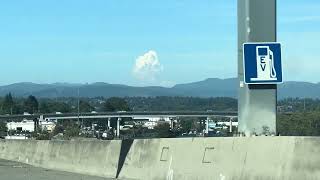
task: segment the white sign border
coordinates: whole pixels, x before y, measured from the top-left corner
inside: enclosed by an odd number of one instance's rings
[[[243,58],[242,56],[243,61],[242,59],[243,65],[243,82],[248,85],[265,85],[278,84],[282,84],[283,82],[283,68],[282,64],[283,66],[282,51],[282,43],[280,42],[245,42],[244,44],[243,42],[242,49],[242,54]],[[278,44],[280,45],[281,59],[281,75],[282,79],[281,82],[262,82],[264,83],[260,82],[246,82],[245,65],[245,59],[244,46],[247,44],[251,45],[264,44]]]

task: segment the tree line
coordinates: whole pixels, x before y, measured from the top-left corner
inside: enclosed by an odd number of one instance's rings
[[[106,99],[97,104],[96,102],[91,102],[91,100],[87,98],[82,98],[78,99],[72,98],[68,98],[46,99],[48,98],[37,99],[35,96],[31,95],[26,98],[18,97],[13,97],[11,93],[9,93],[4,97],[0,98],[0,114],[5,115],[14,115],[26,113],[32,114],[43,113],[53,113],[60,112],[62,113],[81,112],[85,113],[95,111],[111,112],[112,111],[129,111],[131,110],[126,100],[122,98],[114,97]]]
[[[206,111],[210,110],[215,111],[237,111],[237,100],[232,98],[223,97],[211,98],[185,97],[126,97],[122,98],[116,97],[106,98],[102,97],[94,98],[82,98],[64,97],[52,99],[46,98],[37,99],[35,96],[31,95],[26,98],[18,97],[13,97],[11,92],[4,97],[0,98],[0,114],[21,114],[25,112],[32,114],[37,113],[52,113],[59,112],[63,113],[78,112],[90,112],[94,111],[101,112],[128,111]]]
[[[168,96],[161,96],[157,97],[126,97],[125,99],[134,111],[205,111],[209,110],[216,111],[237,111],[237,100],[233,98],[225,97],[199,98],[201,97],[184,97],[178,96],[174,97]]]
[[[50,113],[59,112],[63,113],[78,112],[87,112],[98,111],[102,112],[111,111],[237,111],[237,100],[233,98],[225,97],[199,98],[201,97],[173,97],[169,96],[149,97],[126,97],[122,98],[116,97],[106,98],[104,97],[88,98],[83,97],[79,98],[70,97],[48,98],[38,98],[32,95],[25,97],[15,97],[10,93],[9,93],[3,97],[0,97],[0,114],[21,114],[25,112],[32,114],[35,113]],[[320,100],[318,99],[286,98],[288,99],[278,100],[278,112],[309,112],[320,111]]]
[[[223,97],[211,98],[185,97],[129,97],[121,98],[117,97],[107,98],[102,97],[92,98],[74,98],[64,97],[52,99],[44,98],[39,99],[31,95],[25,98],[19,97],[15,97],[10,93],[9,93],[3,97],[0,97],[0,115],[11,114],[22,114],[25,112],[32,114],[37,113],[52,113],[59,112],[63,113],[78,112],[78,111],[82,113],[95,111],[99,112],[130,111],[186,111],[190,110],[197,111],[205,111],[209,110],[218,111],[237,111],[237,100],[232,98]],[[314,135],[320,135],[320,99],[315,99],[288,98],[278,101],[278,107],[281,111],[278,113],[277,120],[277,132],[281,135],[295,135],[299,136]],[[183,129],[191,129],[192,122],[182,124]],[[2,125],[0,131],[4,131],[5,125]]]

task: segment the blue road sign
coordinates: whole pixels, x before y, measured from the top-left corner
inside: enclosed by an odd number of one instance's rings
[[[247,84],[273,84],[282,83],[282,74],[281,51],[281,43],[267,43],[259,42],[257,43],[244,43],[243,47],[244,81]]]

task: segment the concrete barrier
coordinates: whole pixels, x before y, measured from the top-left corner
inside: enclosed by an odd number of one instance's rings
[[[18,140],[17,140],[0,140],[0,158],[10,160],[21,162],[44,168],[59,170],[90,175],[113,178],[116,176],[118,165],[118,161],[121,145],[121,141],[49,141]]]
[[[320,179],[320,138],[302,137],[260,137],[242,138],[214,138],[168,139],[135,140],[127,156],[119,176],[120,179],[166,180],[257,180],[298,180],[305,179],[312,180]]]
[[[41,167],[53,169],[98,176],[123,179],[156,180],[268,180],[299,180],[303,179],[312,180],[318,180],[320,176],[320,137],[253,137],[249,138],[241,137],[236,138],[192,138],[170,139],[155,139],[127,141],[96,141],[44,141],[6,140],[0,141],[0,158],[22,162]]]

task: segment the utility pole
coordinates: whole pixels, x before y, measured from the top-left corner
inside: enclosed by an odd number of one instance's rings
[[[238,0],[238,76],[239,80],[238,108],[239,133],[248,136],[255,134],[260,135],[263,133],[263,127],[268,127],[271,134],[276,134],[276,117],[277,89],[277,85],[273,84],[255,84],[249,85],[244,83],[243,54],[243,44],[247,42],[276,42],[276,0]]]
[[[78,120],[78,124],[80,124],[80,99],[79,101],[80,97],[80,91],[78,86],[78,92],[77,93],[78,97],[77,104],[77,110]]]

